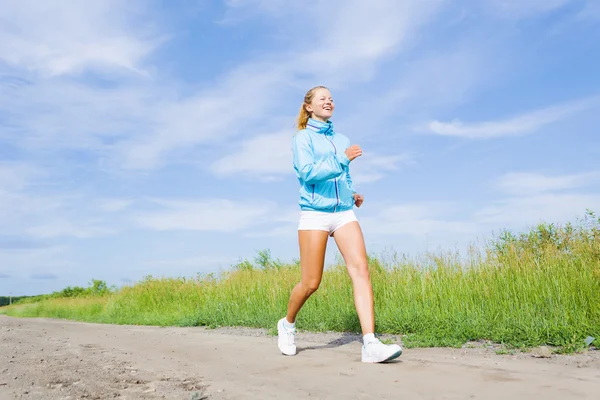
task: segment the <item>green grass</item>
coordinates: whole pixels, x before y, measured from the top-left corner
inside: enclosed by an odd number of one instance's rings
[[[466,257],[450,253],[425,254],[415,259],[406,257],[387,259],[368,257],[375,298],[377,334],[402,334],[405,346],[459,346],[468,341],[487,340],[515,348],[545,345],[558,347],[557,352],[571,352],[583,349],[586,336],[600,338],[600,221],[589,211],[587,216],[576,225],[541,224],[527,233],[517,234],[506,232],[488,242],[483,250],[470,252]],[[171,326],[245,326],[271,329],[285,313],[290,291],[301,275],[298,262],[287,264],[271,260],[269,251],[260,253],[254,263],[243,261],[222,274],[181,278],[147,278],[131,286],[110,289],[94,280],[95,290],[84,291],[66,298],[44,297],[1,309],[5,314],[26,317],[49,317],[108,323]],[[311,297],[299,314],[298,325],[302,330],[360,332],[360,326],[354,307],[351,282],[341,262],[325,271],[320,289]]]

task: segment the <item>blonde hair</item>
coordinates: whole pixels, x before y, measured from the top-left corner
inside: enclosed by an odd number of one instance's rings
[[[305,129],[308,121],[310,117],[310,113],[306,109],[306,105],[310,104],[312,101],[316,91],[319,89],[323,89],[330,90],[324,86],[315,86],[309,90],[306,94],[297,119],[297,128],[300,130]]]

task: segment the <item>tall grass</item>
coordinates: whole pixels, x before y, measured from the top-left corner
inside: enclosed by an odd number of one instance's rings
[[[387,260],[369,256],[369,267],[374,288],[377,333],[403,334],[403,340],[406,346],[455,346],[470,340],[486,340],[518,347],[529,347],[543,344],[557,346],[567,351],[580,347],[587,336],[600,337],[600,220],[590,212],[576,225],[541,224],[527,233],[517,234],[506,231],[488,242],[482,250],[474,250],[465,257],[450,253],[426,254],[418,258],[396,257]],[[271,260],[270,253],[266,251],[259,254],[254,263],[243,261],[222,274],[181,278],[147,278],[135,285],[80,299],[45,299],[38,303],[8,308],[6,314],[32,317],[42,316],[111,323],[189,326],[242,326],[270,328],[284,315],[290,292],[300,277],[299,263],[286,264]],[[325,330],[360,332],[360,326],[353,303],[351,282],[342,263],[338,262],[325,271],[320,289],[311,297],[299,314],[298,328],[320,332]]]

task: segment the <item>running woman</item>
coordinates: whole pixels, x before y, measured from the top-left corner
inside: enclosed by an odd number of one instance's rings
[[[362,205],[364,198],[355,191],[349,172],[349,164],[363,153],[358,145],[351,145],[347,137],[335,132],[331,119],[335,106],[328,87],[316,86],[306,93],[297,121],[297,131],[293,140],[293,163],[300,185],[300,217],[298,229],[301,275],[301,280],[292,290],[288,305],[287,316],[278,321],[278,346],[283,355],[295,355],[296,316],[306,301],[319,287],[323,272],[326,247],[329,237],[333,237],[346,265],[353,284],[354,300],[363,335],[362,362],[373,363],[389,361],[401,356],[402,348],[396,344],[386,345],[374,336],[374,313],[373,294],[362,231],[353,209]]]

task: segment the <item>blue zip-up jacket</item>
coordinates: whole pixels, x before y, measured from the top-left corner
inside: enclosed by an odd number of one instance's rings
[[[293,163],[300,185],[300,210],[307,210],[329,212],[338,212],[352,209],[354,205],[353,193],[356,193],[349,172],[349,160],[345,153],[350,144],[349,139],[345,136],[335,132],[331,121],[325,123],[310,118],[306,128],[297,132],[293,140]]]

